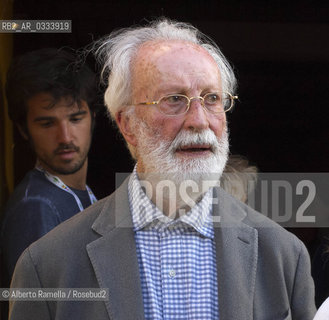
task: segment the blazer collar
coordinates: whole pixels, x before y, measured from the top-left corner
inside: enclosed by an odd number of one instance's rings
[[[105,235],[115,228],[130,228],[133,226],[132,221],[129,204],[128,193],[128,186],[129,176],[114,193],[104,199],[105,203],[98,216],[95,220],[92,226],[92,229],[99,234],[103,236]]]

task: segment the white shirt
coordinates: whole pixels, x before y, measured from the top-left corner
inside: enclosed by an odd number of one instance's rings
[[[329,298],[327,298],[320,307],[313,320],[329,320]]]

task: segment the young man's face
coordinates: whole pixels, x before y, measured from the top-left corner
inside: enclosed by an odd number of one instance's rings
[[[27,103],[27,123],[28,137],[39,161],[44,169],[53,174],[73,174],[79,171],[82,167],[87,165],[87,157],[91,142],[91,138],[92,132],[91,128],[92,124],[91,114],[86,101],[82,100],[78,106],[77,102],[72,103],[71,97],[62,97],[57,103],[50,107],[53,103],[53,98],[50,94],[44,93],[39,93],[30,98]]]

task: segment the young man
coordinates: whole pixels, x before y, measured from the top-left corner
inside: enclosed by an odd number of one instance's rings
[[[132,319],[197,319],[246,320],[285,319],[311,320],[315,313],[313,285],[308,254],[301,241],[270,220],[225,193],[222,189],[211,186],[208,180],[218,181],[227,160],[228,142],[226,112],[232,108],[235,97],[235,79],[232,69],[218,48],[190,25],[164,20],[152,23],[146,27],[123,30],[107,38],[102,44],[105,55],[105,69],[110,68],[109,82],[105,97],[106,103],[137,162],[134,172],[111,196],[100,201],[30,246],[18,262],[12,284],[13,288],[21,287],[68,288],[108,288],[109,293],[107,301],[35,301],[29,302],[11,301],[11,319]]]
[[[61,223],[95,202],[96,198],[86,183],[88,160],[88,152],[90,147],[95,116],[95,109],[94,102],[96,96],[95,75],[87,66],[78,64],[75,55],[64,50],[50,49],[42,49],[25,54],[14,61],[8,73],[6,87],[10,118],[14,121],[23,137],[29,142],[35,153],[37,161],[35,168],[28,172],[11,196],[7,205],[3,222],[1,235],[2,245],[4,286],[9,284],[16,262],[23,251],[32,243]]]

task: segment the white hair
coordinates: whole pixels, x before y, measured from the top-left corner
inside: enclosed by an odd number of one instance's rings
[[[236,198],[241,201],[247,203],[248,197],[254,190],[258,177],[258,167],[249,165],[249,161],[245,157],[238,155],[231,155],[228,160],[225,167],[224,172],[221,177],[221,187]]]
[[[132,94],[131,81],[131,64],[139,49],[142,45],[148,42],[157,41],[179,40],[186,41],[196,44],[204,48],[214,59],[218,66],[221,75],[223,91],[234,94],[236,87],[236,79],[232,68],[218,47],[212,40],[188,23],[177,22],[166,18],[153,21],[147,27],[138,27],[122,29],[114,32],[97,42],[96,57],[103,67],[102,72],[103,79],[108,78],[108,85],[105,93],[104,100],[112,119],[115,119],[116,113],[126,106],[132,103],[131,98]]]

